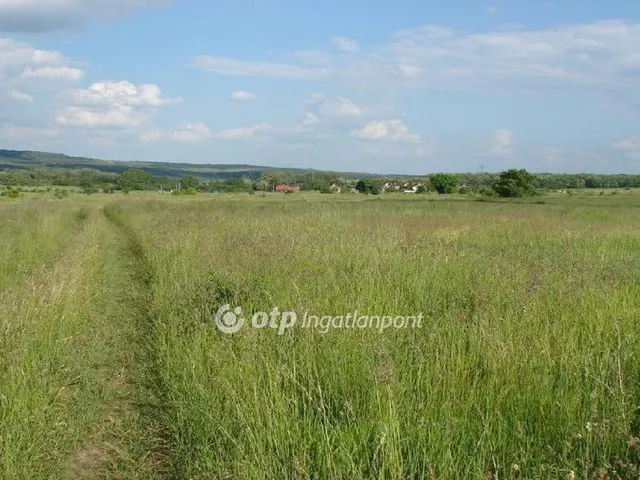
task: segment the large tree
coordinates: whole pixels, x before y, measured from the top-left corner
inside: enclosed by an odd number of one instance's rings
[[[378,195],[380,192],[380,181],[370,178],[363,178],[358,181],[355,186],[356,190],[361,193],[368,194]]]
[[[429,176],[430,183],[436,191],[440,194],[448,194],[453,193],[456,191],[458,184],[458,178],[456,175],[443,173],[437,173]]]
[[[493,188],[500,197],[523,197],[536,195],[536,176],[523,169],[511,169],[501,173],[498,181],[494,184]]]

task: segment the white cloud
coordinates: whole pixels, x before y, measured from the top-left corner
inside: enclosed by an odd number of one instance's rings
[[[56,116],[56,122],[61,125],[90,128],[103,127],[111,127],[130,128],[137,127],[145,123],[154,116],[159,107],[181,101],[180,98],[167,99],[162,97],[160,88],[154,84],[145,84],[137,86],[127,81],[118,82],[96,82],[86,89],[76,90],[70,93],[70,105]]]
[[[161,90],[157,84],[142,84],[137,86],[127,81],[121,81],[117,82],[95,82],[86,89],[76,90],[72,93],[72,99],[75,104],[85,106],[117,105],[157,107],[173,103],[181,102],[181,98],[166,99],[161,96]]]
[[[182,124],[171,132],[171,138],[177,141],[193,142],[211,138],[212,134],[209,128],[206,124],[199,122],[194,123],[184,122]]]
[[[508,130],[504,129],[500,129],[494,133],[492,138],[491,153],[495,155],[509,155],[512,151],[513,144],[514,142],[512,133]]]
[[[209,56],[197,56],[189,64],[189,66],[206,71],[226,75],[251,76],[259,76],[297,80],[320,80],[326,77],[328,72],[324,68],[308,67],[292,64],[271,62],[255,61],[244,61],[225,57]]]
[[[52,79],[69,80],[76,80],[82,77],[84,73],[82,70],[73,67],[73,62],[56,50],[43,50],[37,49],[26,43],[6,38],[0,38],[0,88],[5,87],[9,84],[17,85],[18,83],[22,84],[26,81],[42,80],[47,81]],[[14,90],[20,90],[17,86]]]
[[[167,134],[167,132],[159,128],[152,128],[139,134],[138,137],[141,141],[146,142],[152,142],[167,139],[170,135]]]
[[[46,67],[37,67],[39,68],[26,67],[21,76],[23,78],[38,78],[51,81],[52,80],[62,80],[73,81],[81,79],[85,74],[82,70],[75,68],[59,66],[60,67],[53,67],[50,66]]]
[[[257,97],[256,95],[250,92],[242,90],[238,90],[240,91],[234,91],[231,95],[230,99],[237,101],[248,101],[256,99]]]
[[[340,36],[332,38],[332,42],[339,50],[350,53],[356,53],[360,51],[360,47],[357,41],[346,37]]]
[[[44,128],[36,128],[11,125],[0,127],[0,134],[6,138],[17,139],[34,138],[49,137],[49,138],[58,136],[60,132],[58,129]]]
[[[56,116],[56,123],[66,126],[92,128],[103,127],[109,127],[132,128],[141,125],[145,120],[144,116],[135,111],[134,107],[123,105],[113,105],[108,108],[97,110],[93,110],[81,107],[69,107]]]
[[[65,87],[67,82],[72,82],[81,78],[85,72],[74,66],[74,62],[57,51],[53,50],[43,50],[32,47],[30,44],[6,38],[0,38],[0,101],[2,105],[0,109],[0,114],[6,119],[10,118],[17,119],[24,116],[24,110],[20,103],[33,103],[36,96],[40,97],[49,92]]]
[[[310,132],[319,122],[318,116],[312,113],[307,113],[304,119],[299,123],[293,126],[290,130],[294,133],[301,133]]]
[[[184,142],[193,142],[205,140],[212,137],[212,133],[206,124],[199,122],[192,123],[190,122],[184,122],[174,129],[170,130],[165,130],[154,127],[142,133],[138,136],[141,141],[146,142],[169,140]]]
[[[615,150],[621,151],[625,153],[630,157],[635,158],[640,158],[640,136],[632,136],[632,137],[612,143],[611,147]]]
[[[5,73],[12,70],[18,69],[20,70],[29,65],[36,66],[55,66],[70,63],[70,60],[65,57],[59,52],[52,50],[42,50],[36,49],[24,42],[20,42],[9,38],[0,38],[0,73]]]
[[[444,27],[428,25],[395,33],[386,44],[380,47],[370,47],[352,55],[332,55],[322,50],[311,50],[290,54],[294,61],[287,63],[251,61],[215,56],[200,56],[191,61],[191,66],[226,75],[246,75],[314,81],[331,80],[343,84],[346,80],[359,87],[394,90],[406,86],[433,88],[477,90],[490,89],[580,89],[608,94],[627,94],[639,99],[637,91],[640,69],[640,24],[622,20],[607,20],[578,25],[564,25],[553,28],[532,30],[516,29],[479,33],[467,33]]]
[[[371,122],[363,128],[352,132],[352,136],[363,139],[379,140],[382,139],[394,140],[411,143],[420,143],[420,137],[416,134],[410,133],[409,129],[400,119],[391,119],[393,120],[375,121]]]
[[[357,117],[363,114],[361,107],[351,100],[343,97],[330,97],[320,94],[314,94],[309,102],[314,105],[316,105],[319,116],[338,117]]]
[[[31,103],[35,100],[32,96],[17,90],[12,90],[8,92],[8,94],[9,98],[13,100],[21,102]]]
[[[308,49],[306,50],[299,50],[290,55],[284,56],[287,58],[294,58],[300,60],[305,67],[330,67],[333,60],[333,55],[328,51],[321,49]]]
[[[637,75],[640,68],[640,57],[637,53],[640,42],[640,24],[616,20],[610,20],[581,25],[565,26],[543,30],[522,30],[469,34],[464,34],[451,29],[434,26],[426,26],[397,33],[386,49],[386,56],[395,63],[413,66],[421,72],[412,79],[412,83],[437,86],[474,87],[504,86],[534,88],[572,86],[588,88],[613,87],[630,87],[637,83]]]
[[[168,3],[168,0],[0,0],[0,31],[19,32],[43,32],[76,27],[80,26],[91,20],[97,20],[112,19],[124,16],[139,8],[158,6]]]
[[[494,15],[498,14],[498,10],[496,7],[492,6],[486,6],[484,10],[486,14],[490,15]]]
[[[225,129],[216,134],[217,138],[229,140],[236,140],[240,139],[243,140],[250,139],[261,133],[265,133],[274,130],[274,127],[266,123],[261,123],[249,127],[243,128]]]

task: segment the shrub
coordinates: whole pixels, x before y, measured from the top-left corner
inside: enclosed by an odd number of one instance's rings
[[[193,187],[187,187],[189,188],[177,189],[172,191],[172,195],[197,195],[198,191]]]
[[[494,184],[493,188],[500,197],[523,197],[532,196],[537,194],[536,187],[536,177],[524,169],[511,169],[501,173],[498,181]]]
[[[458,176],[451,174],[440,173],[438,174],[434,174],[429,177],[431,184],[438,194],[450,194],[455,192],[457,188],[458,184]]]
[[[68,190],[57,188],[54,192],[54,197],[60,199],[70,196]]]
[[[1,193],[0,195],[3,196],[14,199],[20,197],[20,192],[17,188],[13,188],[8,190]]]
[[[358,181],[355,186],[356,190],[361,193],[377,195],[380,194],[380,182],[376,180],[369,178],[363,178]]]
[[[496,195],[496,191],[491,188],[487,187],[481,187],[478,192],[481,196],[486,197],[492,197]]]

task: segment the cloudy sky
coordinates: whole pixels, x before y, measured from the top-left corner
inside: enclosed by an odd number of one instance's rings
[[[395,0],[0,0],[0,148],[42,150],[120,160],[187,161],[197,163],[239,163],[339,170],[420,174],[437,171],[493,171],[520,166],[538,172],[640,172],[640,0]]]

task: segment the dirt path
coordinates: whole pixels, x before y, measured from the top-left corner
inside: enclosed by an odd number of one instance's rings
[[[69,459],[68,472],[69,478],[86,479],[110,478],[133,479],[171,478],[163,453],[163,431],[154,419],[160,403],[155,395],[153,366],[154,362],[151,347],[151,327],[148,310],[151,300],[150,272],[142,251],[129,231],[107,207],[96,221],[100,223],[96,261],[93,268],[91,323],[95,328],[85,336],[87,352],[94,356],[91,385],[95,388],[93,402],[99,403],[97,421],[81,447]]]

